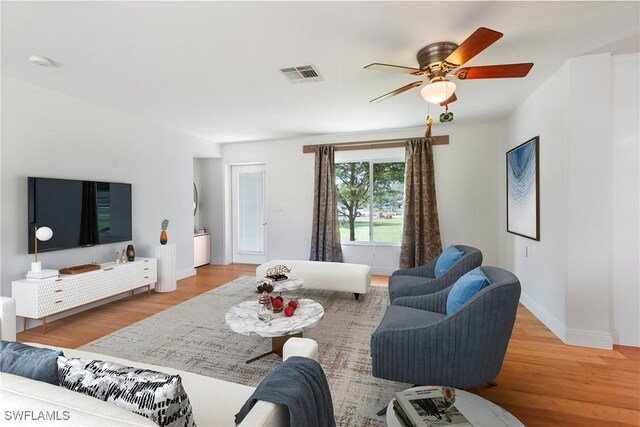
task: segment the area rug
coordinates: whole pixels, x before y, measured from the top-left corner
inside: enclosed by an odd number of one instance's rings
[[[254,277],[244,276],[231,282],[83,346],[83,350],[164,366],[252,386],[256,386],[279,362],[279,356],[272,355],[247,365],[246,360],[270,350],[272,341],[268,338],[239,335],[231,331],[224,321],[226,310],[245,300],[256,298]],[[388,300],[386,288],[371,287],[369,292],[355,301],[353,294],[302,289],[291,292],[291,296],[310,298],[323,304],[325,316],[316,327],[304,332],[304,336],[316,340],[319,345],[319,361],[327,376],[333,399],[337,425],[342,426],[385,426],[384,418],[376,415],[377,411],[387,405],[394,393],[411,385],[374,378],[371,373],[370,337],[384,315]]]

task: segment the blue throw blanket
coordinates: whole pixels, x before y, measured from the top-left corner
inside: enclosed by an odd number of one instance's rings
[[[289,410],[291,426],[320,427],[336,427],[330,391],[325,375],[320,365],[314,360],[303,357],[293,356],[274,369],[260,384],[235,417],[235,423],[239,425],[258,400],[285,405]]]

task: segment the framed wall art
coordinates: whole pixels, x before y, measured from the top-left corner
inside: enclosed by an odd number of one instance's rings
[[[537,136],[514,148],[506,153],[507,223],[507,231],[518,235],[538,241],[540,240],[540,211],[539,202],[540,198],[539,183],[539,137]]]

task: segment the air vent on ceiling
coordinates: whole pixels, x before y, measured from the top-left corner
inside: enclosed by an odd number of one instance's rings
[[[281,68],[280,70],[288,80],[292,83],[301,83],[318,82],[324,80],[315,68],[311,65],[307,65],[303,66],[297,66],[293,67]]]

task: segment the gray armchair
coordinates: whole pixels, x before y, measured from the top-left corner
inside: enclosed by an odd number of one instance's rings
[[[465,254],[453,264],[442,276],[435,278],[434,270],[438,257],[426,264],[418,267],[398,270],[393,273],[389,278],[388,285],[390,302],[393,303],[395,299],[400,297],[424,295],[434,293],[446,288],[451,285],[463,275],[477,267],[481,266],[483,257],[481,251],[473,247],[461,245],[454,246]]]
[[[446,316],[446,303],[451,287],[429,295],[397,298],[387,311],[383,319],[371,338],[372,373],[375,377],[421,385],[439,385],[463,388],[478,386],[493,381],[501,369],[514,324],[521,290],[517,277],[510,272],[496,267],[481,267],[491,284],[481,290],[452,315]]]

